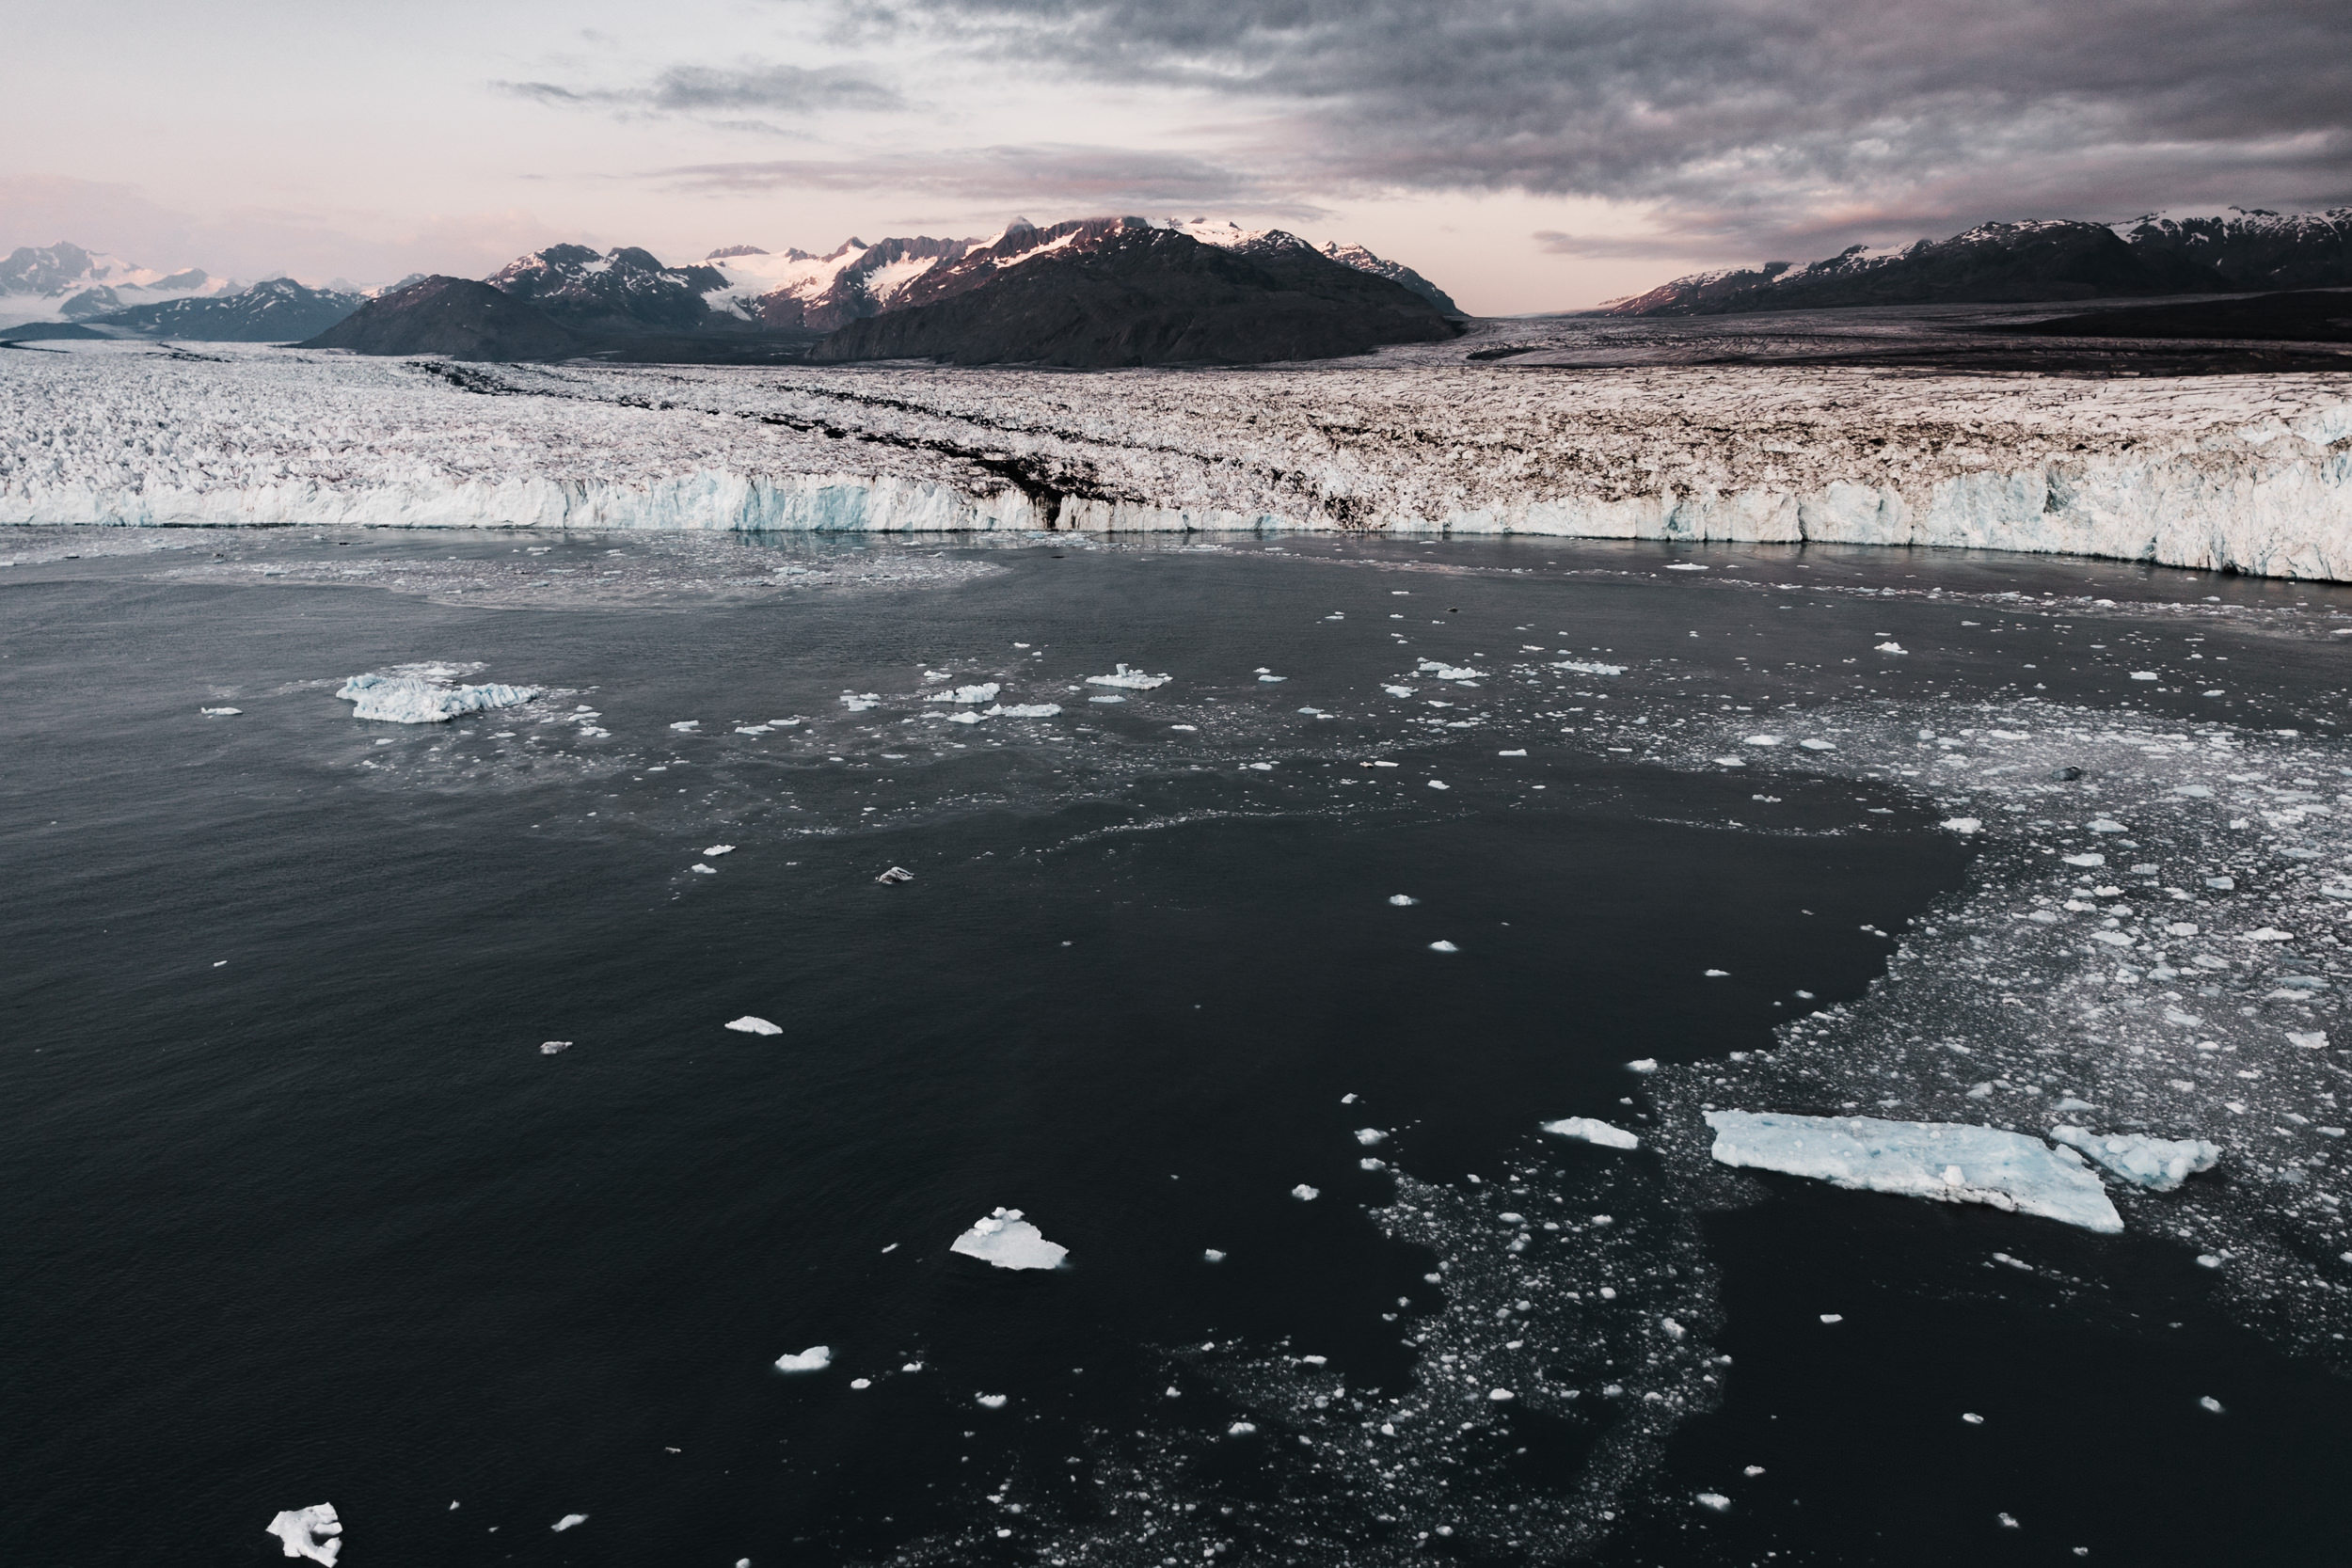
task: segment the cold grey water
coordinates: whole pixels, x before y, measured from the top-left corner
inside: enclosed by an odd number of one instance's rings
[[[280,1561],[278,1513],[331,1503],[348,1568],[398,1564],[2322,1562],[2342,1558],[2352,1306],[2342,921],[2352,902],[2343,589],[2061,560],[1884,550],[1306,539],[1218,544],[25,529],[0,542],[0,670],[8,717],[0,984],[0,1363],[8,1393],[0,1559],[28,1564]],[[1724,1166],[1704,1117],[1722,1108],[2211,1139],[2221,1162],[2168,1192],[2108,1180],[2122,1232]],[[1060,1268],[1005,1270],[949,1245],[1002,1207],[1068,1251]],[[469,687],[523,688],[440,723],[360,719],[368,674],[437,703]],[[1631,1133],[1630,1149],[1542,1132],[1573,1117]]]

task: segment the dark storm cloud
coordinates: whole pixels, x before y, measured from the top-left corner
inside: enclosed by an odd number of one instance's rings
[[[781,65],[755,64],[734,68],[684,65],[671,67],[644,84],[622,87],[570,87],[541,81],[494,83],[499,90],[559,107],[576,107],[640,114],[739,115],[747,112],[805,114],[827,110],[886,110],[903,106],[897,91],[859,72],[834,68],[811,70]]]
[[[2315,203],[2352,195],[2352,7],[2342,0],[907,0],[865,13],[875,28],[923,24],[991,55],[1105,80],[1179,85],[1260,104],[1284,126],[1258,153],[1293,179],[1369,188],[1518,189],[1661,201],[1670,226],[1692,240],[1720,245],[1878,231],[1916,232],[1940,221],[2023,215],[2120,215],[2170,202]]]
[[[1045,144],[998,146],[913,154],[884,154],[845,159],[770,160],[694,165],[661,170],[658,177],[689,188],[733,191],[779,189],[885,190],[982,202],[1032,203],[1054,210],[1152,211],[1237,202],[1252,213],[1278,211],[1301,218],[1314,216],[1314,207],[1275,200],[1249,176],[1188,154],[1104,147]]]

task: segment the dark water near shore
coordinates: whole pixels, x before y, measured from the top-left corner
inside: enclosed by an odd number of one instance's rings
[[[1636,1058],[1681,1063],[1771,1048],[1775,1023],[1865,992],[1901,923],[1964,881],[1970,852],[1913,784],[1679,772],[1608,748],[1588,716],[1607,701],[1653,716],[2016,692],[2309,731],[2343,719],[2342,649],[2267,621],[2200,626],[2229,695],[2143,684],[2038,621],[1960,641],[1954,603],[1999,592],[2107,596],[2111,642],[2178,638],[2144,602],[2339,614],[2345,591],[2087,563],[1883,552],[1710,550],[1711,573],[1665,578],[1655,546],[1299,543],[1276,553],[1040,545],[970,551],[987,576],[706,606],[479,610],[367,588],[161,581],[136,558],[20,567],[0,583],[7,814],[0,821],[0,1560],[24,1564],[266,1562],[275,1512],[331,1500],[345,1521],[347,1568],[384,1564],[1549,1560],[1549,1547],[1417,1525],[1412,1503],[1366,1499],[1346,1531],[1309,1530],[1285,1498],[1317,1484],[1315,1442],[1181,1369],[1178,1348],[1207,1341],[1322,1354],[1359,1388],[1406,1388],[1447,1284],[1368,1218],[1403,1172],[1451,1191],[1543,1164],[1566,1193],[1655,1159],[1540,1140],[1536,1121],[1578,1114],[1646,1128]],[[1656,1464],[1609,1493],[1592,1554],[1610,1564],[2342,1560],[2352,1386],[2239,1327],[2176,1252],[2095,1241],[2040,1222],[1793,1184],[1695,1221],[1720,1296],[1720,1407],[1683,1415]],[[423,659],[561,693],[442,726],[355,723],[342,678]],[[1448,1488],[1530,1500],[1579,1492],[1598,1436],[1502,1411]],[[1073,1259],[1053,1274],[990,1271],[946,1244],[995,1205],[1023,1208]],[[1065,708],[1055,720],[940,723],[922,670]],[[2041,1277],[1987,1279],[1984,1248],[2027,1243],[2134,1307],[2090,1314]],[[1499,672],[1531,646],[1634,672],[1432,685],[1419,658]],[[1174,1523],[1102,1531],[1109,1475],[1155,1477]],[[507,556],[515,541],[366,538],[341,553]],[[1068,689],[1120,660],[1175,679],[1114,705]],[[1722,586],[1728,566],[1769,581],[1807,573],[1804,608]],[[566,541],[556,559],[663,547],[632,538]],[[829,1344],[825,1373],[779,1375],[778,1354]],[[1845,667],[1891,635],[1911,663]],[[722,1029],[746,1012],[783,1026],[771,1039]],[[588,707],[607,736],[538,720]]]

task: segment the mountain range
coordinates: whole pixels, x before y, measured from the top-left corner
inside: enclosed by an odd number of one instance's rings
[[[305,345],[373,353],[487,354],[491,342],[520,357],[773,358],[787,341],[807,357],[825,361],[916,356],[971,364],[1017,360],[1079,366],[1204,362],[1238,363],[1360,353],[1386,342],[1436,341],[1460,330],[1453,301],[1417,274],[1357,245],[1315,247],[1283,231],[1119,216],[1038,227],[1019,219],[987,241],[895,238],[869,245],[854,239],[826,256],[731,245],[688,266],[666,266],[644,249],[557,245],[516,260],[480,285],[440,277],[391,291]],[[518,309],[489,302],[485,289]]]
[[[2153,214],[2115,225],[2069,220],[1988,223],[1941,241],[1924,239],[1899,249],[1873,250],[1858,245],[1826,260],[1693,274],[1601,307],[1605,313],[1634,316],[1682,316],[1883,305],[2044,302],[2352,286],[2352,207],[2302,214],[2233,208],[2218,214]]]
[[[130,307],[191,297],[208,297],[233,291],[238,286],[193,267],[167,273],[63,242],[48,246],[17,248],[0,261],[0,327],[33,322],[70,322],[95,317]]]

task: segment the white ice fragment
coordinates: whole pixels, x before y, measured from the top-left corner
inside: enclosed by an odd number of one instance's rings
[[[1168,683],[1171,677],[1166,674],[1148,674],[1139,670],[1131,670],[1121,661],[1117,664],[1113,674],[1086,677],[1086,684],[1139,690],[1152,689]]]
[[[950,690],[929,693],[925,698],[926,702],[974,705],[993,702],[1001,690],[1001,683],[991,682],[961,687]]]
[[[1270,673],[1259,673],[1256,679],[1262,683],[1279,683],[1286,681],[1288,677]]]
[[[881,699],[877,693],[844,693],[838,700],[850,712],[864,711],[879,705]]]
[[[1430,942],[1428,946],[1430,951],[1445,954],[1452,954],[1459,951],[1457,945],[1452,942],[1443,939]]]
[[[2201,1408],[2217,1415],[2223,1413],[2223,1406],[2218,1400],[2211,1396],[2201,1396],[2197,1402]]]
[[[778,1371],[788,1373],[804,1373],[823,1370],[831,1365],[832,1355],[830,1346],[816,1345],[797,1354],[787,1354],[776,1359],[773,1365]]]
[[[1229,1426],[1229,1436],[1239,1437],[1255,1433],[1258,1429],[1254,1423],[1244,1420],[1236,1420]]]
[[[1709,568],[1706,564],[1692,562],[1671,562],[1664,569],[1670,570],[1692,571],[1704,571]]]
[[[1908,652],[1898,641],[1888,641],[1876,645],[1874,651],[1888,654],[1901,655]]]
[[[342,1545],[340,1521],[333,1505],[324,1503],[301,1509],[279,1512],[266,1528],[266,1532],[280,1537],[284,1557],[295,1559],[307,1558],[324,1564],[334,1565]]]
[[[993,1410],[1003,1408],[1008,1402],[1008,1396],[1001,1394],[981,1394],[977,1397],[977,1402],[982,1407]]]
[[[2094,1134],[2078,1126],[2060,1125],[2051,1128],[2051,1141],[2074,1148],[2128,1182],[2158,1192],[2174,1191],[2189,1176],[2214,1168],[2223,1151],[2218,1145],[2201,1139],[2160,1139],[2138,1134]]]
[[[1387,693],[1395,697],[1406,698],[1415,695],[1416,689],[1399,685],[1386,685],[1383,689]]]
[[[1729,972],[1711,968],[1704,972],[1704,977],[1713,978],[1718,977],[1729,977]]]
[[[2094,819],[2089,826],[2089,831],[2095,833],[2107,834],[2123,832],[2129,831],[2123,823],[2107,818]]]
[[[1069,1249],[1045,1240],[1036,1226],[1024,1218],[1022,1211],[999,1207],[958,1236],[950,1245],[950,1251],[977,1259],[998,1268],[1017,1270],[1051,1270],[1060,1266]]]
[[[1502,750],[1497,752],[1498,757],[1525,757],[1528,753],[1525,748],[1514,750]]]
[[[1087,700],[1093,704],[1107,705],[1125,704],[1126,698],[1117,695],[1093,695]],[[1192,726],[1170,726],[1172,728]]]
[[[869,1388],[872,1385],[872,1379],[866,1377],[860,1377],[850,1380],[849,1386],[853,1390],[862,1390]]]
[[[893,865],[875,878],[878,882],[887,884],[897,884],[910,882],[914,879],[914,874],[903,867]]]
[[[2307,1049],[2323,1049],[2327,1046],[2328,1037],[2325,1031],[2289,1031],[2285,1037],[2291,1044]]]
[[[1802,748],[1816,751],[1827,751],[1836,749],[1834,742],[1819,738],[1807,738],[1799,742]]]
[[[337,698],[354,703],[355,720],[412,723],[443,722],[465,714],[527,703],[542,695],[542,689],[492,684],[474,686],[454,685],[429,671],[437,667],[423,667],[411,673],[399,671],[352,676],[336,691]]]
[[[1506,1388],[1495,1387],[1490,1390],[1487,1397],[1491,1402],[1509,1402],[1517,1398],[1514,1391]]]
[[[1612,1148],[1629,1149],[1639,1147],[1639,1138],[1635,1133],[1593,1117],[1572,1117],[1540,1124],[1540,1132]]]
[[[705,863],[697,863],[688,867],[691,873],[709,875],[717,875],[716,868]]]
[[[2069,854],[2061,858],[2066,864],[2086,868],[2103,866],[2106,863],[2106,855],[2099,853]]]
[[[2241,940],[2251,942],[2285,942],[2294,940],[2294,933],[2265,926],[2243,936]]]
[[[1972,1425],[1980,1425],[1984,1424],[1984,1418],[1981,1415],[1974,1413],[1963,1413],[1961,1418],[1964,1423]]]
[[[1399,894],[1391,895],[1388,900],[1391,905],[1398,907],[1408,907],[1418,904],[1421,900],[1410,895]]]
[[[1363,1128],[1356,1131],[1354,1135],[1359,1144],[1368,1147],[1378,1145],[1389,1135],[1382,1130],[1371,1128]]]
[[[1638,1073],[1649,1073],[1658,1070],[1659,1063],[1655,1058],[1645,1058],[1629,1061],[1624,1064],[1628,1070]]]
[[[734,852],[736,847],[728,844],[721,844],[706,847],[701,853],[706,857],[715,857]]]
[[[1228,1255],[1225,1251],[1214,1248],[1204,1249],[1202,1256],[1205,1262],[1213,1264],[1220,1263],[1225,1260]]]
[[[1681,1323],[1670,1317],[1661,1317],[1660,1326],[1669,1338],[1678,1342],[1685,1338],[1688,1331]]]
[[[2209,786],[2191,784],[2174,786],[2172,793],[2181,797],[2199,799],[2211,799],[2215,793]]]
[[[783,1033],[781,1027],[766,1020],[751,1015],[745,1015],[728,1022],[723,1026],[728,1030],[761,1036],[774,1036]]]
[[[1724,1495],[1713,1492],[1702,1492],[1696,1495],[1696,1502],[1702,1506],[1719,1513],[1727,1512],[1731,1505],[1730,1499]]]
[[[1299,1183],[1292,1189],[1290,1195],[1294,1199],[1303,1202],[1312,1201],[1320,1197],[1320,1189],[1305,1183]]]
[[[2159,673],[2151,671],[2132,672],[2129,678],[2136,681],[2154,681],[2160,678]]]
[[[588,1521],[589,1515],[582,1513],[570,1513],[564,1515],[549,1528],[555,1532],[565,1532]]]
[[[1048,718],[1058,715],[1062,710],[1058,704],[1006,705],[990,709],[991,714],[1006,717],[1032,719]]]
[[[214,707],[199,707],[199,713],[205,716],[221,717],[241,715],[242,710],[232,706],[217,706]]]
[[[669,726],[673,731],[683,732],[690,732],[699,728],[701,721],[696,720],[671,722]]]
[[[1744,744],[1761,747],[1775,747],[1783,744],[1785,737],[1777,735],[1758,734],[1744,737]]]
[[[1943,821],[1940,825],[1943,829],[1962,834],[1971,834],[1979,831],[1982,825],[1980,818],[1971,817],[1955,817]]]
[[[1725,1111],[1707,1112],[1704,1119],[1716,1130],[1712,1157],[1729,1165],[1766,1169],[1824,1180],[1842,1187],[1960,1203],[1976,1203],[2057,1220],[2102,1233],[2121,1233],[2122,1222],[2097,1178],[2069,1151],[2063,1158],[2037,1138],[1981,1126]]]
[[[1820,1323],[1833,1326],[1843,1323],[1842,1314],[1827,1313],[1819,1315]]]
[[[1442,781],[1433,780],[1426,781],[1427,787],[1442,791],[1447,790],[1451,787]]]
[[[1555,663],[1550,667],[1577,673],[1609,676],[1622,674],[1627,667],[1622,665],[1587,661],[1567,660]]]
[[[542,1042],[539,1048],[540,1053],[544,1055],[552,1055],[557,1054],[570,1048],[574,1042],[567,1040],[548,1040]]]

